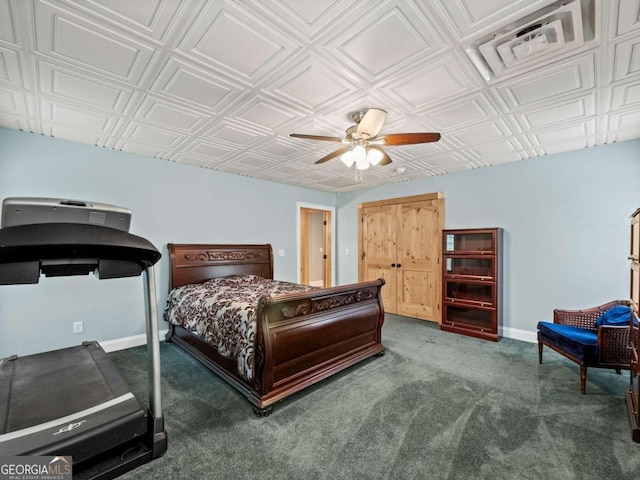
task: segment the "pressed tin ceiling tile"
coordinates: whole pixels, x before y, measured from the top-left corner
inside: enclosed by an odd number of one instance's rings
[[[107,2],[96,0],[0,0],[0,126],[96,145],[105,146],[199,168],[203,167],[336,193],[357,190],[418,177],[443,174],[640,137],[640,0],[329,0],[259,0]],[[291,138],[291,132],[342,138],[354,123],[352,113],[377,107],[388,112],[379,133],[440,132],[440,142],[384,147],[393,163],[366,170],[361,178],[335,158],[317,166],[314,162],[346,145],[338,142]],[[482,56],[493,38],[500,38],[493,53],[516,68],[496,76]],[[554,17],[557,11],[571,12],[572,27],[580,39],[567,39]],[[550,19],[543,32],[536,25],[536,18]]]

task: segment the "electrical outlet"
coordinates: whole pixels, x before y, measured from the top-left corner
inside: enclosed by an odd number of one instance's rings
[[[83,321],[73,322],[73,332],[74,334],[78,334],[83,332]]]

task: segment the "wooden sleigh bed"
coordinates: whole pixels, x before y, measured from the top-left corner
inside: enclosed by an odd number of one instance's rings
[[[236,360],[220,352],[191,329],[170,322],[166,341],[174,342],[232,385],[252,403],[258,415],[270,415],[274,403],[361,361],[375,355],[384,355],[381,336],[384,314],[380,291],[385,280],[380,280],[329,288],[315,288],[308,291],[270,297],[260,297],[256,311],[255,336],[252,336],[252,374],[250,380],[239,373]],[[271,245],[169,244],[170,264],[170,289],[206,282],[211,279],[226,281],[227,277],[254,275],[268,279],[273,279],[273,258]]]

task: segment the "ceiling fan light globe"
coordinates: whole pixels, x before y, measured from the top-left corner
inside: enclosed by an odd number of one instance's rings
[[[355,160],[353,157],[351,149],[341,155],[339,158],[348,168],[352,166]]]
[[[353,156],[355,162],[357,163],[362,160],[366,158],[366,152],[365,148],[361,145],[357,145],[352,151],[352,158]]]
[[[363,157],[356,160],[356,168],[359,170],[364,170],[368,168],[369,168],[370,164],[366,156]]]
[[[383,158],[383,154],[382,151],[375,149],[369,149],[367,153],[366,157],[370,165],[374,166],[378,164],[381,160]]]

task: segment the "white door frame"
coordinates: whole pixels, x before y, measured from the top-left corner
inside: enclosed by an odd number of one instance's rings
[[[324,211],[329,211],[331,214],[331,277],[331,285],[336,287],[336,256],[336,228],[336,222],[335,207],[331,206],[312,204],[301,202],[297,202],[296,205],[297,213],[296,217],[297,263],[297,283],[301,282],[300,271],[301,260],[300,255],[301,240],[300,235],[300,221],[301,209],[305,208]]]

